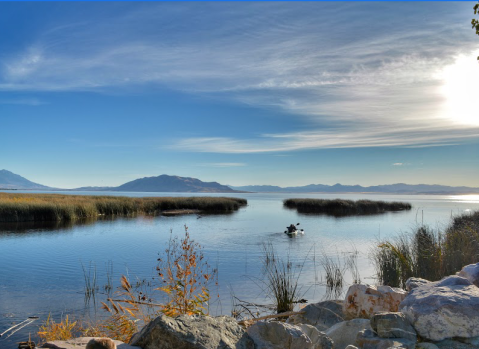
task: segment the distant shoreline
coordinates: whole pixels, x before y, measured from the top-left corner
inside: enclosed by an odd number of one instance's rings
[[[38,189],[8,188],[0,188],[0,191],[39,191],[47,193],[52,192],[89,192],[112,193],[169,193],[173,194],[177,193],[202,194],[253,194],[257,193],[264,194],[303,194],[307,195],[314,194],[344,194],[384,195],[479,195],[479,191],[467,192],[376,192],[372,191],[356,192],[355,191],[349,192],[316,191],[312,192],[296,191],[242,191],[236,190],[233,192],[202,192],[176,191],[172,192],[158,191],[126,191],[104,190],[88,190],[66,189],[53,188],[49,189]]]

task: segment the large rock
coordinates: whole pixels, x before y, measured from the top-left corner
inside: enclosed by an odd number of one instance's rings
[[[372,316],[371,321],[371,325],[372,329],[376,332],[379,337],[384,338],[404,338],[416,342],[417,338],[416,332],[409,322],[405,315],[402,313],[397,312],[393,313],[389,312],[387,313],[379,313]]]
[[[257,322],[248,328],[247,331],[248,335],[252,338],[257,349],[321,349],[316,345],[315,345],[307,335],[303,331],[300,327],[282,322],[273,321],[271,322]]]
[[[293,324],[308,324],[314,326],[320,331],[324,331],[337,323],[344,321],[343,305],[343,301],[326,301],[308,305],[301,310],[302,314],[290,316],[287,322]]]
[[[310,339],[313,344],[319,349],[333,349],[334,346],[331,338],[327,337],[325,333],[320,331],[315,327],[311,325],[305,324],[300,324],[299,326],[302,330]]]
[[[471,284],[470,280],[457,276],[449,276],[437,282],[432,282],[413,289],[400,305],[400,310],[405,314],[412,325],[420,336],[426,339],[437,341],[453,337],[462,337],[467,338],[474,337],[479,335],[479,288]]]
[[[413,289],[419,286],[421,286],[430,283],[430,281],[420,278],[412,277],[406,280],[406,290],[409,292]]]
[[[346,316],[350,318],[369,318],[374,314],[380,312],[397,312],[400,303],[406,296],[407,292],[398,288],[392,288],[388,286],[373,286],[362,284],[351,285],[347,293],[343,309]]]
[[[458,341],[450,339],[448,339],[438,342],[435,343],[436,347],[440,349],[476,349],[479,347],[470,344],[464,343],[462,343]]]
[[[466,344],[469,344],[474,346],[479,347],[479,336],[475,336],[477,337],[464,338],[458,337],[455,338],[456,340]]]
[[[415,349],[416,345],[416,341],[412,341],[404,338],[384,338],[378,337],[374,331],[370,330],[363,330],[358,333],[357,337],[356,344],[359,348],[368,349],[387,349],[392,348],[411,349]]]
[[[130,342],[131,345],[142,347],[144,349],[254,349],[254,343],[247,333],[238,325],[236,320],[232,318],[224,316],[219,317],[201,316],[196,315],[190,316],[184,315],[174,318],[165,315],[161,315],[146,326],[138,333],[134,335]]]
[[[43,344],[41,348],[60,349],[85,349],[87,345],[94,337],[81,337],[77,338],[64,341],[49,341]],[[116,345],[116,349],[138,349],[138,347],[134,347],[117,340],[112,340]]]
[[[326,331],[325,332],[326,336],[327,336],[333,340],[335,349],[343,349],[350,345],[354,345],[356,341],[357,334],[361,331],[367,329],[371,330],[370,321],[367,319],[353,319],[353,320],[341,322],[333,326]]]
[[[479,263],[475,263],[477,264],[471,264],[464,267],[461,271],[456,274],[467,279],[473,284],[477,287],[479,287]]]
[[[416,344],[416,349],[439,349],[435,344],[427,342],[421,342]]]

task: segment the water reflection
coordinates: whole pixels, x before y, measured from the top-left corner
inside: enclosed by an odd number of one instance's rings
[[[40,221],[18,222],[0,222],[0,238],[6,236],[12,236],[21,237],[25,235],[29,236],[41,233],[44,234],[56,234],[60,232],[71,230],[75,226],[87,226],[92,225],[98,221],[107,221],[112,219],[104,218],[103,217],[98,219],[92,218],[73,221]]]
[[[479,203],[479,195],[456,195],[454,196],[450,196],[449,199],[455,201],[462,202]]]
[[[23,237],[22,235],[49,234],[51,235],[66,231],[71,230],[75,227],[83,227],[92,225],[98,222],[112,222],[118,220],[127,220],[140,219],[143,221],[153,220],[156,218],[184,217],[188,215],[190,220],[192,216],[197,219],[203,218],[225,216],[232,216],[237,214],[237,210],[232,212],[210,213],[195,213],[171,214],[169,213],[157,215],[141,215],[119,216],[114,215],[93,217],[78,219],[71,221],[37,221],[15,222],[0,222],[0,238],[7,236]]]

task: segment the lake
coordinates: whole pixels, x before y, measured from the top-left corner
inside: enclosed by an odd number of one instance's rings
[[[103,288],[111,281],[114,289],[118,286],[121,275],[128,275],[134,285],[137,281],[145,291],[151,292],[157,259],[167,246],[170,234],[183,236],[185,224],[192,238],[201,245],[211,266],[218,269],[219,288],[212,287],[211,292],[214,296],[209,309],[212,314],[231,314],[233,295],[242,300],[262,304],[270,304],[272,300],[266,299],[261,273],[263,244],[270,242],[280,257],[291,259],[293,268],[302,268],[300,279],[302,297],[311,302],[319,301],[327,297],[321,260],[328,256],[344,267],[346,258],[357,252],[357,263],[362,282],[375,283],[374,267],[368,258],[368,252],[378,239],[392,237],[402,232],[410,232],[416,225],[424,223],[438,230],[447,225],[451,217],[479,209],[479,195],[448,196],[428,195],[316,194],[253,193],[215,194],[173,193],[61,192],[67,194],[137,196],[221,196],[241,197],[248,200],[248,206],[230,215],[189,215],[106,219],[74,224],[0,224],[0,333],[29,316],[39,316],[40,319],[6,339],[0,337],[0,348],[13,348],[18,341],[28,339],[28,333],[35,334],[38,326],[50,314],[56,321],[67,314],[94,319],[105,314],[98,306],[100,301],[105,301],[108,292]],[[361,199],[410,202],[413,206],[412,210],[385,214],[336,218],[322,215],[305,215],[283,208],[282,200],[295,197]],[[85,284],[84,271],[90,272],[91,280],[96,269],[98,289],[94,298],[86,299],[84,295]],[[306,234],[292,238],[283,233],[287,225],[300,222]],[[345,276],[347,283],[351,283],[351,275],[347,270]],[[153,293],[154,299],[161,300],[160,296]]]

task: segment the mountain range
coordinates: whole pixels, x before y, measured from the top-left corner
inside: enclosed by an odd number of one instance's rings
[[[204,182],[195,178],[164,175],[140,178],[115,187],[84,187],[65,190],[82,191],[108,191],[131,192],[181,192],[214,193],[255,192],[280,193],[379,193],[402,194],[464,194],[479,193],[479,188],[474,188],[462,186],[457,187],[438,185],[429,185],[423,184],[413,185],[401,183],[388,185],[381,185],[365,187],[358,185],[346,185],[336,184],[331,186],[320,184],[312,184],[304,186],[290,187],[284,187],[265,185],[237,186],[232,186],[222,185],[216,182]],[[41,190],[59,191],[64,189],[50,187],[35,183],[19,175],[6,170],[0,170],[0,189]]]
[[[304,186],[292,187],[284,187],[264,185],[242,186],[229,186],[238,191],[256,192],[299,193],[313,193],[317,192],[322,193],[380,193],[403,194],[466,194],[479,193],[479,188],[466,187],[464,186],[456,187],[440,185],[429,185],[423,184],[413,185],[401,183],[386,185],[381,185],[365,187],[358,185],[342,185],[338,183],[332,186],[320,184],[312,184]]]
[[[72,189],[65,189],[70,191],[108,191],[131,192],[187,192],[210,193],[231,193],[238,192],[229,187],[215,182],[204,182],[196,178],[161,175],[156,177],[145,177],[131,181],[116,187],[83,187]],[[6,170],[0,170],[0,189],[40,190],[60,191],[64,189],[49,187],[32,182],[21,176]]]

